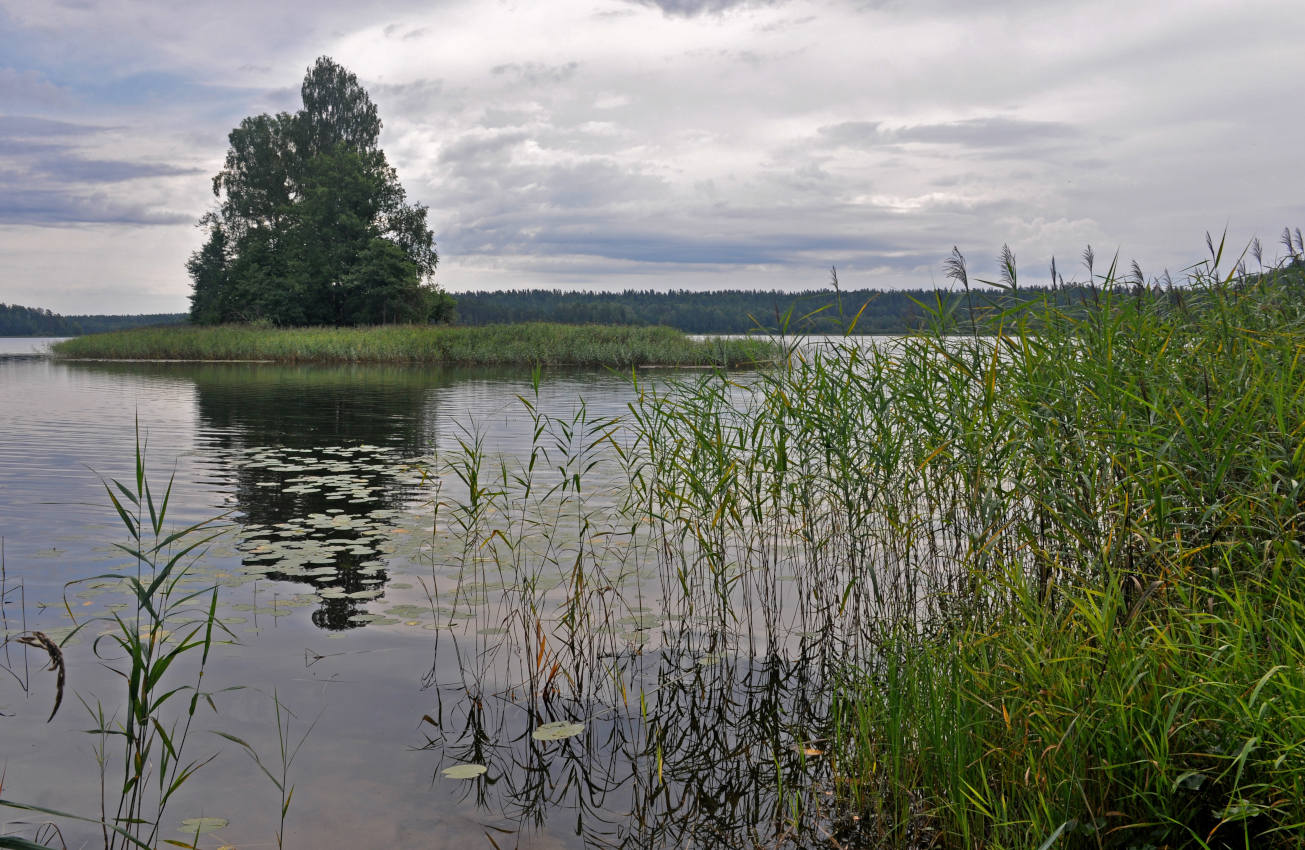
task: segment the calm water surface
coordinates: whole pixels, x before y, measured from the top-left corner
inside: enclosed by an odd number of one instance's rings
[[[134,562],[113,546],[126,536],[105,492],[105,479],[131,480],[136,442],[144,443],[156,498],[174,477],[168,522],[178,527],[221,515],[226,530],[193,565],[195,587],[219,586],[221,618],[233,635],[212,657],[205,685],[216,697],[186,747],[194,758],[217,754],[170,803],[161,836],[176,839],[181,819],[207,815],[230,821],[201,846],[274,847],[279,795],[248,756],[211,732],[237,734],[277,763],[274,697],[293,712],[292,737],[312,730],[292,767],[286,847],[648,847],[783,846],[775,776],[799,786],[817,783],[823,765],[801,753],[822,690],[823,660],[803,642],[795,652],[750,653],[688,618],[669,614],[655,567],[637,553],[647,534],[619,518],[626,476],[605,442],[636,392],[626,379],[602,373],[545,373],[536,389],[525,371],[230,364],[67,363],[26,356],[40,340],[0,340],[0,534],[3,538],[5,635],[38,629],[59,640],[89,621],[65,646],[69,694],[52,722],[53,679],[40,656],[10,642],[0,659],[0,751],[6,799],[97,815],[99,784],[86,705],[119,706],[123,683],[100,662],[114,657],[96,638],[126,601],[116,576],[135,572]],[[520,516],[480,516],[466,506],[527,468],[533,451],[539,493],[555,487],[549,499],[522,500]],[[585,723],[583,735],[555,742],[534,740],[530,730],[557,719]],[[463,761],[485,764],[489,771],[474,781],[446,779],[440,770]],[[574,551],[604,565],[594,576],[568,573]],[[99,834],[63,824],[68,846],[94,846]],[[0,810],[0,832],[28,835],[15,813]],[[584,470],[583,497],[559,485]],[[552,607],[560,597],[586,600],[569,614]],[[516,528],[511,547],[486,529]],[[522,398],[553,419],[542,427]]]

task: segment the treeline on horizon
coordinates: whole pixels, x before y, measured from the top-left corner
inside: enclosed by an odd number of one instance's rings
[[[1092,298],[1093,287],[1071,284],[1052,288],[949,290],[814,290],[800,293],[756,290],[684,291],[567,292],[552,290],[527,290],[459,293],[456,297],[456,323],[474,325],[543,321],[570,324],[665,325],[690,333],[715,334],[772,333],[823,334],[892,334],[920,330],[945,316],[952,328],[968,327],[970,309],[987,312],[1045,298],[1066,307]]]
[[[73,336],[154,325],[172,325],[185,323],[188,316],[184,313],[121,315],[60,315],[46,309],[0,303],[0,336]]]
[[[901,334],[934,325],[942,316],[951,330],[969,329],[971,309],[984,314],[1045,298],[1065,308],[1090,300],[1096,290],[1088,285],[1069,284],[1051,288],[921,290],[816,290],[799,293],[761,290],[683,291],[570,292],[550,290],[514,290],[457,294],[455,323],[471,326],[533,322],[635,326],[662,325],[690,333],[709,334],[782,333],[807,334]],[[0,304],[0,336],[70,336],[155,325],[187,324],[188,314],[106,315],[62,316],[46,309]]]

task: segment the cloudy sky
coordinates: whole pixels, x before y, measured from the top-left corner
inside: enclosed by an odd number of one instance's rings
[[[428,204],[441,258],[438,282],[449,291],[526,287],[803,289],[825,285],[832,264],[845,287],[926,287],[945,284],[940,263],[957,244],[982,277],[1005,242],[1016,252],[1024,282],[1043,282],[1050,259],[1072,272],[1085,245],[1156,274],[1201,260],[1208,230],[1238,251],[1256,234],[1272,259],[1283,225],[1305,227],[1305,179],[1301,175],[1305,23],[1298,0],[1119,2],[955,0],[503,0],[226,0],[220,4],[143,0],[0,0],[0,300],[68,313],[181,311],[187,308],[186,258],[202,241],[194,221],[213,204],[210,181],[225,156],[227,134],[245,115],[297,109],[299,83],[314,58],[327,54],[359,76],[385,121],[381,143],[411,199]]]

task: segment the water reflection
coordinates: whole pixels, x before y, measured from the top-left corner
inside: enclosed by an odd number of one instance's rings
[[[245,572],[312,587],[318,605],[310,617],[315,625],[332,631],[358,627],[374,617],[365,611],[366,602],[382,597],[390,574],[383,568],[392,519],[415,498],[409,462],[435,441],[438,416],[428,402],[430,389],[449,383],[450,378],[440,370],[371,367],[276,366],[258,364],[197,367],[189,372],[195,384],[198,416],[215,449],[231,459],[226,473],[234,487],[234,503],[247,535],[241,545]]]
[[[463,782],[463,799],[479,807],[484,828],[497,847],[528,846],[537,833],[574,831],[578,846],[623,848],[835,846],[828,839],[854,839],[855,823],[833,821],[826,802],[831,775],[822,742],[833,659],[828,636],[804,639],[795,654],[773,653],[757,657],[722,651],[731,636],[683,629],[663,634],[659,651],[614,658],[604,671],[604,686],[563,698],[552,690],[536,695],[521,687],[487,692],[476,669],[452,681],[431,683],[433,710],[422,718],[426,749],[438,755],[432,782]],[[554,742],[535,740],[531,731],[558,719],[586,724],[582,735]],[[449,780],[439,773],[449,765],[484,764],[488,772],[472,780]],[[457,638],[449,638],[443,651],[463,657]]]
[[[415,846],[437,834],[470,845],[598,847],[830,846],[823,829],[850,847],[823,808],[829,777],[821,742],[831,639],[808,632],[830,622],[825,575],[797,569],[808,562],[773,539],[753,534],[747,545],[769,548],[771,564],[755,587],[734,582],[719,594],[698,564],[704,544],[685,539],[682,524],[653,525],[624,510],[630,483],[617,452],[627,446],[611,427],[633,395],[621,377],[567,373],[548,376],[537,389],[519,372],[236,364],[2,364],[14,398],[39,398],[39,414],[0,411],[10,437],[0,495],[10,574],[29,563],[27,596],[57,558],[61,570],[49,583],[106,570],[96,561],[70,566],[64,549],[87,548],[88,524],[107,513],[97,482],[78,465],[84,461],[117,476],[130,460],[135,414],[150,432],[150,456],[165,464],[177,455],[176,515],[197,521],[227,507],[241,524],[241,543],[206,555],[197,579],[231,586],[255,578],[294,583],[316,626],[344,639],[302,678],[295,658],[304,652],[298,612],[277,630],[246,629],[221,668],[233,684],[275,692],[310,718],[315,699],[330,704],[303,753],[296,810],[338,814],[335,820],[303,817],[290,833],[316,846],[370,843],[363,825],[394,837],[369,846]],[[256,811],[263,786],[240,779],[235,758],[218,760],[193,812],[220,798],[228,813]],[[42,537],[52,520],[32,505],[54,500],[90,504],[61,509],[57,523],[79,536],[71,543]],[[530,733],[554,719],[585,723],[581,737],[539,742]],[[485,764],[488,773],[472,781],[444,779],[439,770],[459,761]],[[78,613],[99,611],[114,594],[91,587],[72,601]],[[84,646],[68,649],[82,689],[93,660]],[[438,519],[430,504],[438,470],[444,469]],[[225,604],[236,615],[268,596],[257,584],[250,605]],[[400,622],[434,631],[356,627]],[[268,726],[251,722],[238,733],[266,736]],[[220,725],[243,717],[224,702]],[[359,808],[334,812],[343,793]],[[449,794],[462,794],[462,806],[444,805]],[[65,608],[48,604],[46,621]],[[64,768],[49,783],[66,785]]]

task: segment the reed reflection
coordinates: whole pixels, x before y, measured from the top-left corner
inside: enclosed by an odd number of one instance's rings
[[[542,830],[555,837],[574,823],[574,846],[623,848],[831,846],[827,840],[848,827],[835,825],[824,802],[830,774],[822,743],[833,642],[816,637],[801,641],[797,653],[776,652],[756,657],[721,650],[738,637],[681,628],[660,633],[659,650],[613,658],[584,692],[532,694],[525,686],[484,691],[483,671],[468,668],[459,679],[430,682],[434,709],[423,718],[424,749],[440,754],[433,782],[452,782],[438,772],[452,764],[475,763],[489,768],[482,777],[465,782],[463,796],[482,811],[484,827],[500,847],[525,846]],[[531,732],[556,719],[584,723],[583,734],[556,741],[536,741]],[[443,650],[459,657],[475,657],[458,637],[446,636]]]

